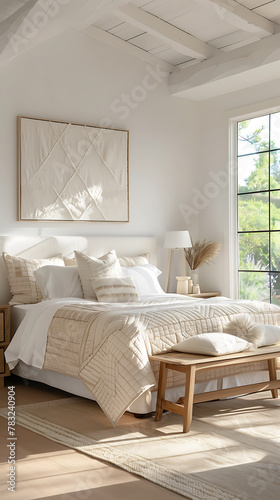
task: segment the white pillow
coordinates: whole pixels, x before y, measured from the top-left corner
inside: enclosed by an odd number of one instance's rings
[[[59,266],[47,265],[36,270],[34,274],[37,284],[42,294],[44,300],[48,299],[68,297],[72,297],[83,298],[83,293],[77,266]]]
[[[114,277],[123,277],[122,269],[119,263],[115,250],[112,251],[103,256],[99,258],[91,257],[79,251],[75,251],[75,256],[82,285],[83,293],[84,298],[91,300],[98,300],[91,284],[91,279],[95,278]]]
[[[218,332],[199,334],[185,340],[175,345],[171,348],[172,350],[182,352],[216,356],[234,353],[252,349],[252,344],[243,339],[229,334]]]
[[[145,264],[147,265],[128,267],[122,267],[123,275],[133,278],[139,296],[143,295],[160,294],[165,294],[161,287],[159,283],[157,278],[162,272],[152,264]]]
[[[260,346],[267,346],[279,343],[280,341],[280,327],[276,325],[272,325],[266,324],[267,325],[262,325],[264,330],[263,331],[263,336],[259,345]]]
[[[128,277],[124,278],[103,278],[91,279],[91,283],[99,301],[104,302],[118,303],[123,302],[134,302],[138,300],[138,294],[132,278]]]

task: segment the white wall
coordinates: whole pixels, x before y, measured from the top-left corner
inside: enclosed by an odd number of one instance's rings
[[[192,219],[199,218],[200,237],[217,241],[222,242],[222,250],[219,256],[210,264],[200,268],[200,280],[202,287],[206,290],[221,290],[224,295],[229,296],[230,292],[229,261],[229,192],[228,183],[224,182],[229,171],[229,125],[230,117],[243,116],[254,111],[268,110],[271,104],[280,106],[280,79],[268,83],[206,101],[200,103],[198,113],[200,128],[199,140],[200,148],[199,168],[200,172],[197,188],[204,197],[201,201],[202,208],[197,215],[193,215]],[[211,171],[217,174],[222,171],[219,182],[215,180],[215,186],[213,186],[213,179],[210,175]],[[195,202],[193,194],[191,199]]]
[[[197,152],[196,143],[196,104],[169,96],[165,78],[146,76],[155,69],[147,68],[148,64],[72,30],[58,37],[24,53],[0,68],[0,173],[1,177],[0,196],[0,234],[48,234],[147,235],[157,236],[160,248],[166,230],[186,229],[186,224],[178,207],[179,202],[188,198],[191,187],[196,181],[197,172],[194,166]],[[130,130],[130,223],[78,222],[56,223],[17,222],[16,115],[54,119],[96,125],[105,125]],[[135,109],[120,107],[122,94],[128,94]],[[159,263],[162,268],[166,266],[167,252],[162,250],[159,257]],[[153,88],[145,91],[146,82]],[[136,96],[143,100],[136,102],[132,97]]]
[[[228,171],[228,124],[230,111],[246,105],[256,105],[265,100],[278,97],[280,102],[280,80],[202,102],[193,102],[170,96],[165,79],[160,83],[148,76],[147,64],[73,30],[24,53],[0,68],[0,234],[111,235],[152,235],[158,237],[159,253],[159,266],[165,271],[168,251],[161,249],[165,230],[189,229],[193,238],[208,239],[221,242],[223,246],[219,256],[211,265],[200,267],[200,286],[205,290],[221,290],[224,295],[229,295],[229,239],[228,187],[213,189],[213,180],[210,176],[210,172]],[[130,223],[73,222],[49,223],[17,222],[16,115],[71,121],[96,125],[107,125],[130,130]],[[175,289],[175,274],[181,273],[179,251],[173,260],[171,290]],[[120,109],[122,94],[129,95],[135,109]],[[132,96],[142,94],[143,101],[135,103]],[[147,81],[155,88],[143,93]]]

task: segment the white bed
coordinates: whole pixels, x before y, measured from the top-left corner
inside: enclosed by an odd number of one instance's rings
[[[136,255],[149,252],[150,256],[150,263],[158,264],[157,243],[156,238],[147,236],[120,237],[108,236],[103,237],[83,236],[72,237],[64,236],[17,236],[1,235],[0,240],[0,253],[4,252],[25,258],[47,258],[60,253],[72,259],[74,250],[79,250],[92,255],[102,255],[114,248],[119,255]],[[80,380],[53,371],[45,370],[19,360],[12,373],[28,380],[37,381],[79,396],[92,399],[92,395]],[[11,306],[11,335],[13,336],[23,319],[26,313],[33,305],[26,304]],[[143,414],[154,410],[156,393],[149,392],[134,404],[131,411],[137,413]],[[11,296],[6,270],[2,260],[0,257],[0,303],[7,303]],[[173,401],[182,396],[184,387],[173,389]],[[209,385],[209,391],[216,384],[211,381]]]
[[[13,374],[17,375],[25,379],[40,382],[76,395],[90,399],[94,399],[91,393],[79,379],[60,373],[44,369],[42,367],[45,350],[45,340],[41,338],[34,331],[34,337],[37,341],[42,339],[35,347],[34,343],[29,349],[28,342],[28,336],[23,337],[20,329],[27,312],[31,313],[35,305],[16,305],[11,307],[11,316],[13,324],[18,325],[19,331],[17,332],[18,340],[15,344],[15,337],[8,352],[8,358]],[[216,390],[222,388],[230,387],[238,383],[244,385],[254,378],[260,381],[266,380],[266,371],[257,373],[241,374],[197,383],[195,389],[196,393]],[[127,410],[136,414],[147,414],[155,410],[157,392],[149,390],[135,401]],[[185,386],[167,389],[166,394],[174,402],[184,395]],[[42,320],[46,331],[48,322]],[[42,334],[42,328],[38,329]],[[50,322],[51,316],[48,319]]]
[[[149,237],[59,237],[49,236],[45,237],[21,238],[6,236],[0,237],[1,251],[26,258],[47,258],[61,253],[66,257],[72,258],[74,250],[78,250],[90,255],[100,256],[114,248],[119,256],[134,256],[149,252],[151,263],[157,264],[157,247],[155,238]],[[21,342],[21,328],[27,317],[32,320],[32,309],[38,309],[37,304],[25,305],[15,305],[11,307],[11,320],[13,333],[19,328],[15,336],[17,343],[13,340],[7,352],[7,356],[14,374],[18,375],[26,379],[38,381],[46,384],[83,397],[94,399],[93,395],[79,379],[54,371],[42,369],[44,353],[44,349],[35,349],[36,355],[40,352],[39,361],[32,356],[25,355],[29,348],[27,342]],[[214,380],[206,380],[196,384],[196,393],[230,387],[234,385],[242,385],[267,379],[267,374],[262,368],[257,371],[221,377]],[[156,394],[155,388],[149,388],[128,407],[128,411],[139,414],[154,411]],[[2,303],[7,303],[10,297],[9,286],[4,265],[0,262],[0,299]],[[168,389],[167,395],[168,399],[175,401],[184,394],[184,386]],[[188,299],[194,303],[207,303],[198,299]],[[49,320],[45,322],[47,332],[47,326],[53,316],[48,312]],[[39,319],[42,319],[43,312],[39,312]],[[48,310],[51,301],[43,301],[48,303]],[[174,295],[174,300],[178,300],[178,296]],[[169,293],[167,299],[172,297]],[[207,301],[211,303],[212,298]]]

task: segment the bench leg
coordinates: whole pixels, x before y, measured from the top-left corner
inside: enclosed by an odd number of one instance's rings
[[[160,362],[160,368],[158,386],[157,402],[156,406],[155,421],[159,421],[161,420],[163,411],[162,406],[162,401],[165,397],[165,393],[167,380],[167,376],[168,370],[165,362]]]
[[[268,362],[268,366],[270,381],[277,380],[276,361],[276,359],[275,358],[267,360]],[[272,389],[271,388],[272,397],[274,398],[278,398],[278,389],[276,388]]]
[[[184,402],[183,428],[183,432],[187,433],[190,429],[192,419],[193,409],[193,398],[194,394],[195,376],[195,365],[186,367],[185,397]]]

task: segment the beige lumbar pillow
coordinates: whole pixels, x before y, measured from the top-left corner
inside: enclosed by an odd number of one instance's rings
[[[72,266],[77,266],[77,263],[75,257],[71,258],[62,256],[64,257],[63,258],[65,266],[69,267]]]
[[[133,302],[137,301],[139,297],[133,279],[129,277],[122,278],[103,278],[91,279],[92,286],[96,294],[98,301],[103,302],[119,303],[124,302]]]
[[[101,257],[100,258],[90,257],[83,253],[75,250],[75,256],[81,281],[83,290],[84,298],[90,300],[97,300],[96,294],[92,286],[91,280],[95,278],[101,278],[110,277],[114,278],[118,277],[122,277],[123,275],[115,250],[112,251]]]
[[[29,259],[10,255],[3,251],[2,256],[7,270],[7,274],[12,298],[10,301],[10,305],[23,304],[30,304],[40,302],[42,299],[42,295],[35,278],[34,271],[43,266],[48,265],[64,266],[62,255],[60,255],[47,259]]]
[[[150,255],[147,253],[136,256],[132,257],[119,257],[118,256],[121,267],[129,267],[143,265],[149,264]],[[76,260],[75,258],[63,257],[65,265],[66,266],[75,266],[77,265]]]
[[[144,254],[142,254],[137,256],[131,257],[119,257],[119,260],[121,267],[131,267],[136,266],[145,265],[149,264],[149,261],[150,257],[148,253]]]
[[[237,337],[229,334],[218,332],[212,332],[210,333],[198,334],[175,345],[170,349],[181,352],[208,355],[217,356],[240,352],[246,350],[252,350],[253,348],[252,344],[243,339]]]

